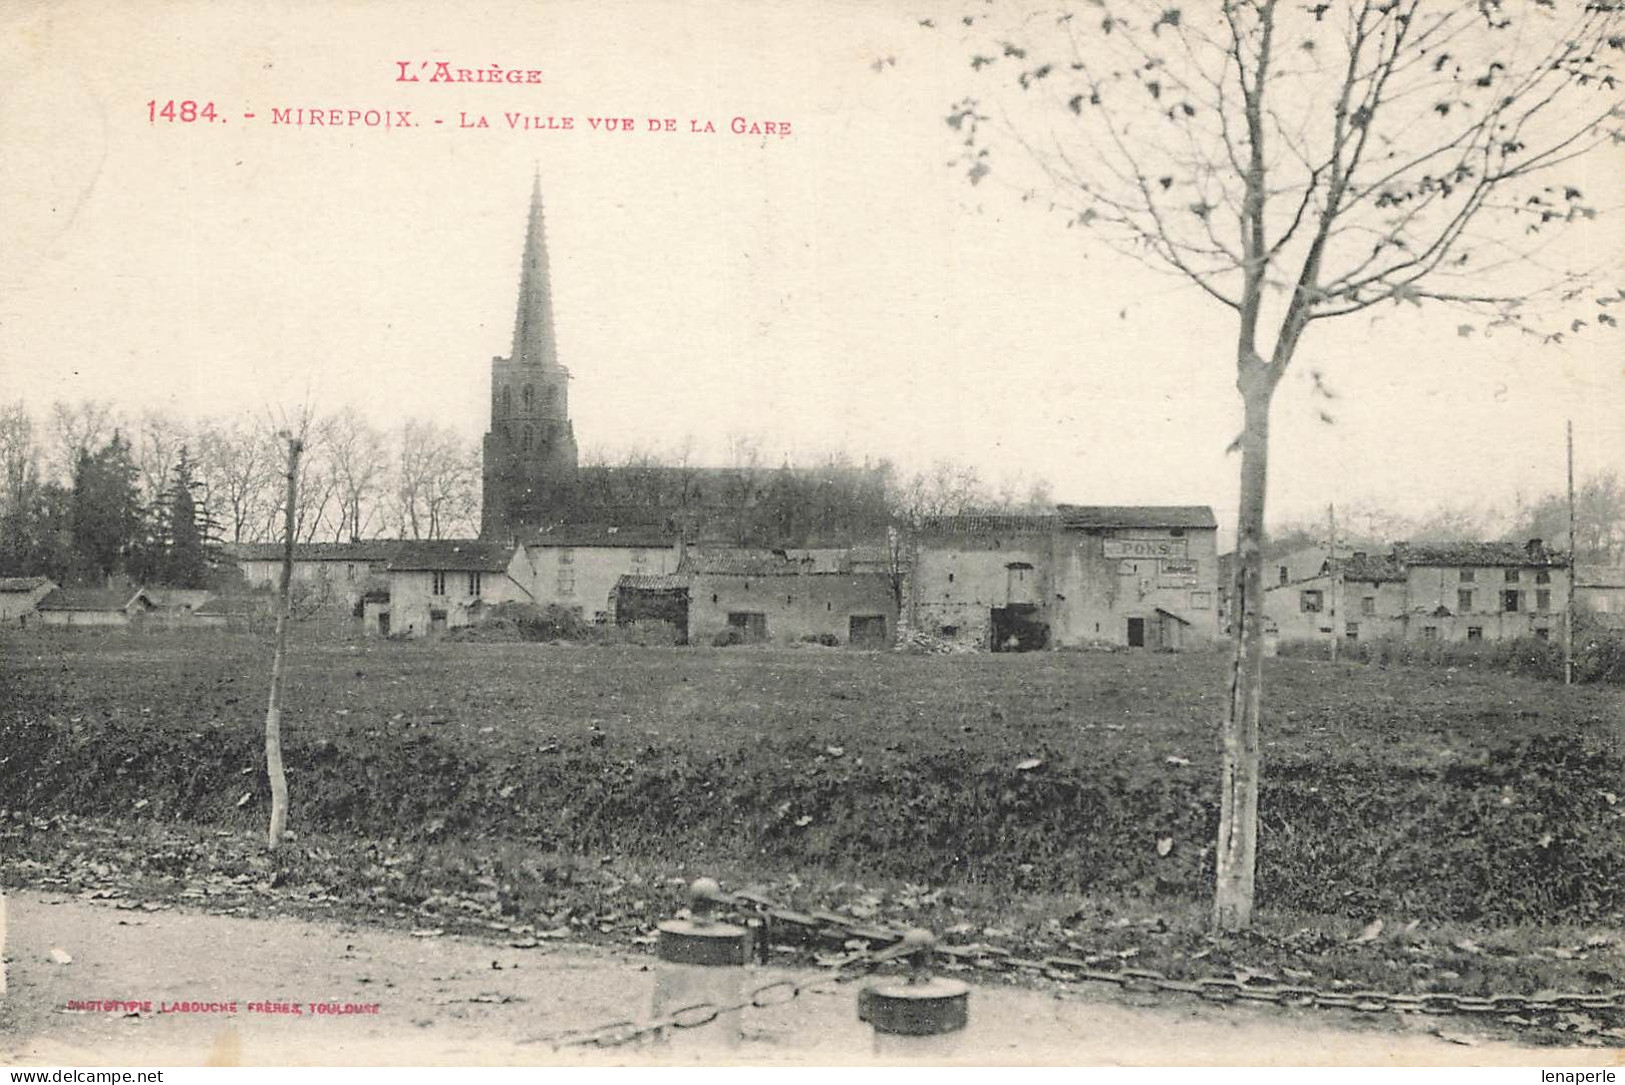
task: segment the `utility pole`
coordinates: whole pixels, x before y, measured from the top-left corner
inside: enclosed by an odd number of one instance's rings
[[[1567,447],[1568,548],[1569,555],[1564,628],[1564,673],[1566,685],[1572,685],[1574,678],[1573,641],[1574,633],[1574,601],[1576,578],[1576,525],[1574,483],[1574,452],[1572,419],[1566,424]]]
[[[303,446],[302,439],[289,435],[286,484],[285,532],[271,682],[266,719],[265,743],[268,775],[272,794],[272,802],[268,841],[268,849],[275,850],[280,845],[286,825],[288,797],[281,747],[281,694],[285,662],[287,631],[291,609],[291,584],[294,548],[296,492],[298,465]]]
[[[1327,567],[1330,578],[1329,604],[1331,631],[1330,660],[1335,663],[1339,658],[1339,643],[1341,636],[1338,625],[1343,591],[1341,568],[1337,552],[1337,530],[1334,503],[1328,503],[1328,556]]]

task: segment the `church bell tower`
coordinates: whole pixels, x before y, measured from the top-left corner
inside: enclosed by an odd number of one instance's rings
[[[578,450],[568,410],[569,370],[558,364],[539,173],[532,189],[511,355],[492,359],[490,427],[483,440],[483,493],[481,538],[493,541],[520,539],[540,528],[567,519],[575,490]]]

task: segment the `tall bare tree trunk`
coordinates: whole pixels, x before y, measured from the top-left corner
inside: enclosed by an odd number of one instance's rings
[[[274,851],[280,844],[286,825],[288,797],[281,747],[281,690],[284,671],[288,624],[291,612],[291,585],[295,532],[295,512],[298,462],[302,449],[302,440],[290,437],[288,455],[284,543],[272,673],[266,721],[266,760],[272,795],[272,804],[267,846]]]
[[[1242,437],[1242,468],[1237,534],[1237,560],[1232,576],[1232,655],[1223,736],[1223,757],[1214,922],[1217,931],[1235,931],[1250,927],[1253,906],[1260,768],[1259,730],[1262,686],[1264,599],[1262,546],[1268,459],[1269,415],[1274,385],[1260,380],[1258,388],[1243,384],[1245,426]]]

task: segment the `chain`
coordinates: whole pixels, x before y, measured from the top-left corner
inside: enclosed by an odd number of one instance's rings
[[[827,962],[820,968],[795,978],[775,980],[758,986],[736,1001],[725,1003],[703,1001],[679,1008],[652,1020],[641,1021],[621,1020],[591,1029],[561,1033],[546,1040],[555,1050],[568,1047],[614,1048],[663,1035],[670,1030],[686,1030],[708,1025],[723,1017],[749,1009],[764,1009],[786,1004],[824,984],[845,984],[861,978],[888,961],[902,956],[904,948],[899,944],[876,952],[863,948]]]
[[[1440,1015],[1492,1015],[1517,1018],[1530,1014],[1560,1012],[1625,1012],[1625,988],[1593,993],[1493,994],[1481,997],[1449,993],[1404,994],[1372,990],[1331,990],[1308,985],[1284,983],[1264,973],[1185,980],[1154,969],[1127,967],[1100,967],[1105,959],[1052,956],[1027,958],[991,945],[953,946],[938,944],[933,953],[953,966],[1003,974],[1018,974],[1072,984],[1101,983],[1138,993],[1176,993],[1222,1004],[1243,1002],[1371,1013],[1395,1012]],[[797,912],[755,893],[742,891],[717,897],[717,905],[749,916],[759,963],[767,963],[774,940],[840,947],[850,951],[799,977],[761,984],[733,1003],[699,1002],[647,1021],[621,1020],[589,1030],[570,1031],[548,1039],[553,1047],[619,1047],[674,1030],[698,1028],[734,1013],[786,1004],[826,982],[849,983],[906,954],[902,930],[860,922],[830,911]]]
[[[1405,994],[1372,990],[1334,990],[1283,982],[1266,974],[1186,980],[1174,978],[1152,968],[1100,967],[1104,960],[1049,956],[1026,958],[993,946],[937,946],[935,955],[954,964],[983,971],[1036,976],[1067,983],[1102,983],[1141,993],[1178,993],[1217,1003],[1247,1002],[1309,1008],[1344,1009],[1370,1013],[1391,1012],[1512,1016],[1556,1012],[1625,1012],[1625,988],[1593,993],[1542,993],[1531,996],[1512,993],[1495,993],[1481,997],[1449,993]],[[736,892],[724,900],[738,909],[752,911],[768,933],[798,932],[803,941],[894,945],[902,938],[902,931],[863,923],[828,911],[795,912],[755,893]],[[769,939],[759,939],[764,951]]]

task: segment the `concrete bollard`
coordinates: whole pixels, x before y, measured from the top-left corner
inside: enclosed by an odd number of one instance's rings
[[[715,920],[714,913],[720,897],[720,888],[713,879],[699,878],[689,887],[691,918],[664,921],[657,926],[658,938],[657,953],[662,963],[657,972],[651,1013],[656,1019],[686,1007],[709,1003],[719,1006],[733,1005],[743,999],[751,942],[750,932],[745,928]],[[727,1047],[737,1046],[741,1036],[738,1014],[707,1027],[707,1031],[720,1034]],[[661,1035],[656,1042],[669,1042],[669,1035]]]
[[[930,973],[935,938],[928,930],[914,929],[904,934],[903,945],[910,948],[911,974],[904,980],[889,979],[874,983],[859,991],[858,1017],[870,1024],[874,1034],[874,1055],[892,1059],[950,1058],[959,1050],[961,1034],[968,1024],[968,986],[959,981],[935,977]]]

